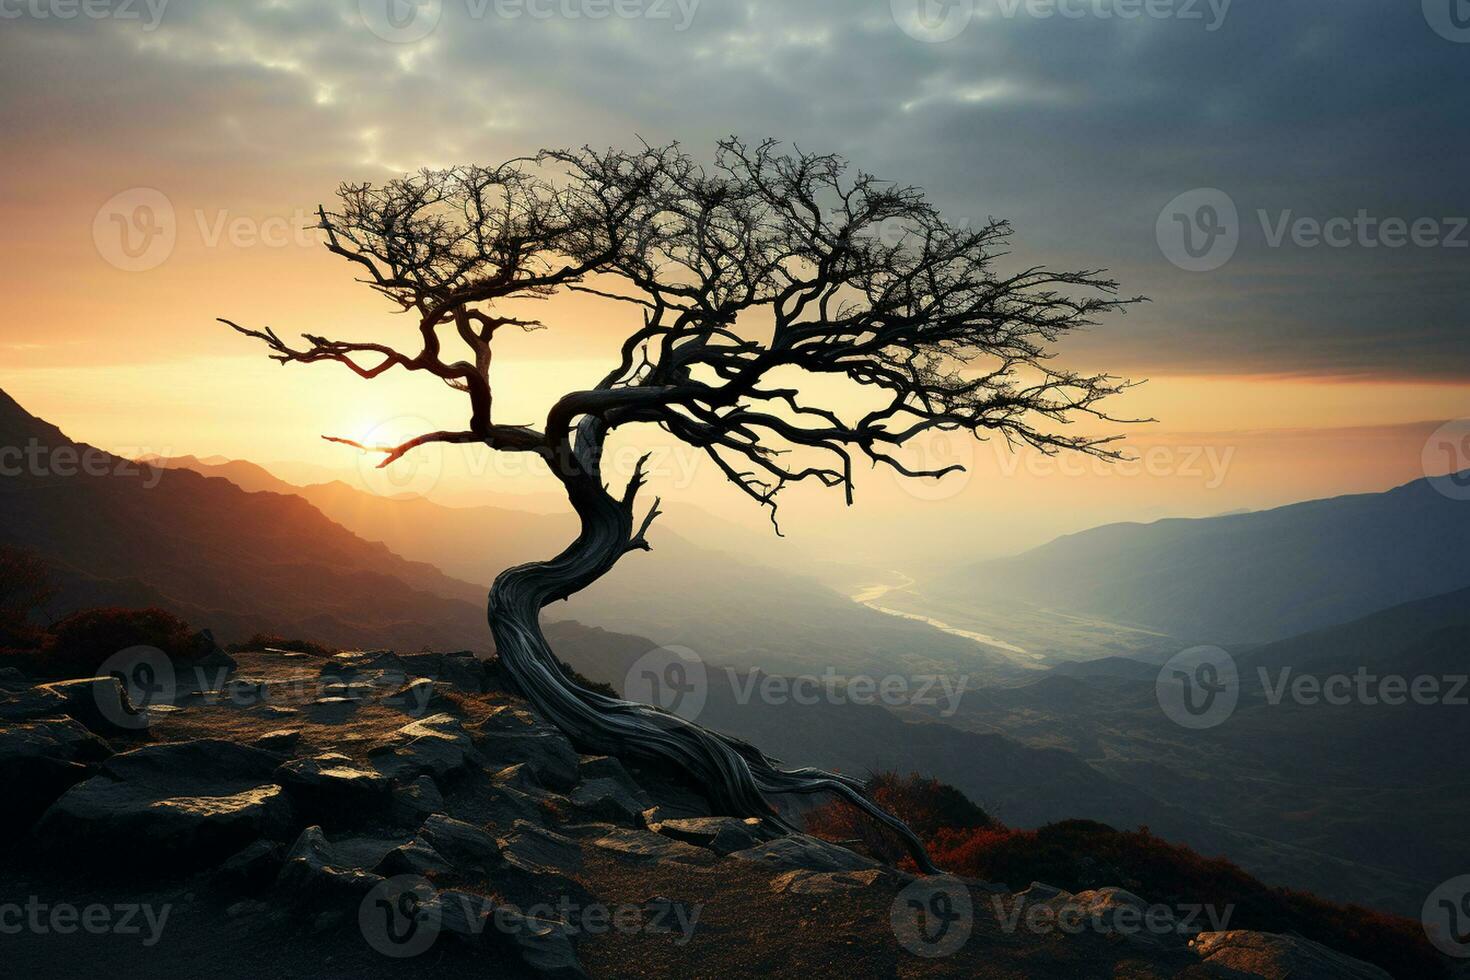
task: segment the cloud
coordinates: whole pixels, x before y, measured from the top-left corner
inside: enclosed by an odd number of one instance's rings
[[[808,148],[841,151],[868,170],[925,187],[957,221],[1004,215],[1017,225],[1017,260],[1111,269],[1129,292],[1148,293],[1156,302],[1093,333],[1079,348],[1085,358],[1132,370],[1465,377],[1470,368],[1470,312],[1464,268],[1470,248],[1272,245],[1267,230],[1283,217],[1320,221],[1357,214],[1441,221],[1470,213],[1462,162],[1470,156],[1462,99],[1470,74],[1470,48],[1434,33],[1417,3],[1235,4],[1158,0],[1145,6],[1168,16],[1123,16],[1146,5],[1125,0],[957,0],[969,19],[952,39],[930,44],[901,28],[894,0],[438,0],[435,29],[413,43],[382,40],[363,16],[373,3],[282,0],[261,5],[171,0],[156,31],[125,21],[20,18],[6,23],[0,42],[0,84],[29,96],[4,102],[7,170],[64,158],[112,168],[123,187],[142,171],[159,181],[209,185],[219,174],[294,203],[301,189],[465,160],[489,160],[545,146],[679,139],[699,153],[724,133],[789,138]],[[1240,247],[1226,266],[1204,274],[1172,266],[1155,240],[1160,208],[1183,192],[1207,186],[1223,189],[1238,206]]]

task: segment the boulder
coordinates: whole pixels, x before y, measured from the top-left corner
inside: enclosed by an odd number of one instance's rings
[[[278,761],[269,753],[225,741],[207,740],[146,746],[108,759],[98,774],[70,788],[46,811],[36,830],[42,839],[70,853],[105,853],[111,863],[179,869],[198,867],[221,860],[258,838],[285,839],[295,817],[284,791],[271,778]]]
[[[564,923],[525,915],[513,908],[503,907],[496,910],[492,917],[494,928],[491,934],[537,976],[563,980],[586,980],[588,975],[578,959],[570,930]]]
[[[730,857],[766,865],[783,870],[807,870],[828,872],[870,870],[881,865],[848,849],[805,834],[792,834],[731,853]]]
[[[1391,980],[1390,974],[1380,968],[1337,952],[1315,942],[1298,937],[1239,930],[1203,933],[1190,942],[1190,947],[1209,965],[1268,980]]]
[[[276,881],[277,887],[289,893],[297,901],[330,902],[358,900],[383,879],[357,865],[366,855],[349,853],[328,841],[320,826],[311,826],[301,832],[287,854]]]
[[[582,866],[582,847],[574,840],[523,820],[515,820],[513,833],[498,838],[502,856],[508,865],[533,873],[569,873],[579,871]]]
[[[821,895],[860,890],[871,886],[884,877],[884,872],[876,868],[864,871],[821,872],[801,870],[789,871],[777,876],[772,882],[772,890],[777,893],[785,893],[811,895]]]
[[[254,747],[273,752],[285,752],[295,747],[301,741],[301,730],[292,728],[270,730],[249,743]]]
[[[222,863],[215,873],[215,880],[225,887],[233,890],[254,893],[263,889],[277,877],[284,858],[284,848],[279,842],[261,839],[248,845]]]
[[[642,826],[642,813],[649,805],[648,798],[636,795],[619,780],[612,778],[598,778],[589,780],[575,787],[569,795],[570,802],[577,809],[595,819],[630,827]]]
[[[686,865],[699,866],[709,865],[715,860],[709,851],[647,831],[621,828],[611,828],[592,840],[593,845],[619,854],[625,857],[650,863],[661,862],[673,862]]]
[[[438,813],[429,817],[419,830],[418,839],[432,848],[446,859],[460,873],[476,872],[486,875],[504,865],[499,843],[487,830]]]
[[[360,766],[344,754],[329,752],[287,762],[276,771],[276,780],[287,788],[304,819],[328,823],[353,821],[386,805],[389,801],[389,779],[379,772]]]
[[[150,720],[147,711],[134,708],[121,679],[114,677],[96,677],[61,681],[43,685],[38,690],[42,697],[53,696],[59,700],[54,713],[64,714],[76,719],[92,731],[105,735],[140,731],[148,728]]]
[[[237,663],[216,641],[210,629],[204,629],[193,635],[189,641],[191,654],[189,661],[191,666],[200,668],[206,671],[232,671],[237,667]]]
[[[756,818],[739,819],[728,817],[705,817],[701,818],[678,818],[656,822],[647,826],[650,831],[698,846],[707,848],[722,856],[754,847],[765,838],[760,820]]]
[[[399,658],[404,670],[413,675],[445,682],[462,691],[470,693],[482,693],[489,689],[485,662],[469,652],[425,653],[406,655]]]
[[[579,758],[567,737],[552,729],[537,727],[516,731],[487,730],[483,724],[473,738],[475,745],[493,767],[502,768],[517,764],[523,764],[534,773],[541,784],[556,791],[565,792],[576,786],[580,779]]]
[[[444,712],[410,723],[397,730],[388,741],[369,750],[370,759],[379,772],[396,782],[412,781],[425,774],[440,780],[478,762],[474,744],[458,718]]]
[[[452,706],[452,702],[444,695],[453,687],[446,682],[420,677],[412,680],[400,687],[385,698],[385,703],[415,717],[422,717],[433,711],[444,711]]]
[[[394,823],[419,827],[428,816],[445,811],[445,802],[437,785],[431,777],[424,775],[411,782],[394,787],[391,797],[391,817]]]
[[[6,806],[0,809],[0,827],[7,831],[26,829],[67,790],[93,773],[96,764],[111,755],[111,748],[73,718],[42,719],[0,728],[0,784],[6,787]]]
[[[400,875],[416,875],[422,877],[437,876],[452,873],[453,869],[449,862],[424,840],[416,839],[389,851],[374,868],[374,872],[385,877]]]

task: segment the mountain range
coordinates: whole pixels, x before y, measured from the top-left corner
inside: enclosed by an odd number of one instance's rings
[[[1113,622],[1157,630],[1191,643],[1267,642],[1354,619],[1377,610],[1470,586],[1470,505],[1440,493],[1429,480],[1418,480],[1388,491],[1309,501],[1267,510],[1197,519],[1167,519],[1148,524],[1119,523],[1068,535],[1020,555],[966,566],[928,585],[938,594],[959,601],[991,603],[1022,602],[1062,612],[1106,617]]]

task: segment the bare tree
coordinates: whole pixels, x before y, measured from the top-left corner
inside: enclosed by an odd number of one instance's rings
[[[645,550],[660,501],[636,512],[647,456],[623,489],[605,486],[600,460],[609,432],[632,423],[651,423],[704,452],[731,482],[775,515],[779,492],[789,484],[812,480],[852,497],[854,460],[883,464],[910,478],[938,478],[956,467],[914,470],[894,455],[903,444],[933,429],[993,433],[1051,454],[1065,449],[1115,458],[1108,439],[1052,431],[1082,415],[1107,419],[1097,404],[1129,384],[1113,377],[1064,371],[1050,363],[1052,342],[1127,303],[1099,272],[995,271],[1010,230],[1001,220],[966,229],[947,224],[917,189],[882,182],[837,158],[728,139],[719,143],[712,167],[701,166],[676,144],[628,151],[548,151],[493,167],[467,166],[339,189],[340,211],[318,210],[328,249],[360,267],[366,282],[416,321],[418,350],[304,334],[304,346],[292,346],[271,330],[222,323],[265,343],[280,363],[335,361],[368,379],[397,368],[430,375],[469,396],[465,428],[424,433],[399,445],[361,446],[390,464],[427,443],[474,444],[544,459],[582,521],[580,534],[560,555],[501,572],[489,591],[488,616],[501,663],[527,699],[585,750],[671,762],[698,781],[716,807],[733,814],[774,816],[771,794],[832,791],[903,834],[920,866],[932,868],[916,836],[866,798],[856,780],[818,770],[782,768],[752,746],[658,709],[588,691],[568,679],[542,635],[539,610],[590,585],[630,551]],[[541,322],[512,314],[514,301],[570,291],[603,297],[639,313],[616,362],[597,385],[560,396],[539,428],[498,420],[491,371],[495,338],[503,328],[537,329]],[[847,414],[811,399],[799,379],[817,375],[846,379],[873,407]]]

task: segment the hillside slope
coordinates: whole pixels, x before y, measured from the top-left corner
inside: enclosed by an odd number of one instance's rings
[[[431,565],[405,560],[380,543],[366,541],[326,517],[299,496],[245,492],[231,482],[182,470],[158,471],[71,440],[57,428],[32,416],[0,391],[0,445],[23,448],[28,462],[0,480],[0,542],[36,551],[51,567],[63,592],[50,611],[55,614],[94,605],[157,605],[215,630],[221,639],[240,639],[256,631],[285,631],[339,644],[484,649],[488,644],[480,589],[448,577]]]
[[[1470,586],[1470,502],[1449,499],[1423,479],[1381,493],[1353,495],[1299,503],[1270,510],[1201,519],[1168,519],[1149,524],[1113,524],[1070,535],[1018,556],[970,566],[942,582],[946,595],[993,600],[1011,598],[1057,609],[1089,613],[1158,630],[1201,643],[1266,642],[1356,618],[1376,610]]]

